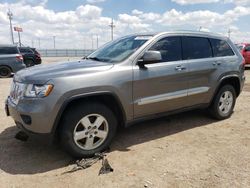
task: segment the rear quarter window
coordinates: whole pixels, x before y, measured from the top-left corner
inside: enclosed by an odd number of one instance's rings
[[[229,56],[233,56],[234,54],[233,50],[231,48],[227,42],[223,40],[215,39],[210,39],[213,51],[214,57],[220,57]]]
[[[15,54],[19,53],[17,47],[0,47],[0,53],[1,55],[6,54]]]
[[[195,59],[208,58],[213,57],[211,46],[209,41],[207,38],[199,37],[182,37],[183,54],[183,58],[184,60]]]
[[[33,51],[31,49],[27,48],[19,48],[20,52],[23,53],[33,53]]]

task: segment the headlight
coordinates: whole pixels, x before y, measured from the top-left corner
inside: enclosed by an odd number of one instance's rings
[[[26,97],[44,97],[48,96],[51,92],[53,88],[53,85],[50,84],[46,85],[40,85],[28,84],[26,88],[26,92],[25,90],[24,95]]]

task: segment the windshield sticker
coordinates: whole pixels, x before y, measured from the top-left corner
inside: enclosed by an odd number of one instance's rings
[[[148,40],[152,38],[152,36],[138,36],[133,40]]]

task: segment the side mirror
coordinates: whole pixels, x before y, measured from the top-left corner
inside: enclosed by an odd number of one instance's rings
[[[156,63],[161,61],[162,59],[161,53],[158,51],[148,51],[146,52],[145,52],[143,56],[138,62],[139,63],[137,63],[140,68],[145,68],[145,65],[148,64]]]

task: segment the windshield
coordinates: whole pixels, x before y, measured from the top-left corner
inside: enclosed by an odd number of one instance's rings
[[[119,39],[112,42],[99,49],[88,56],[87,59],[90,59],[98,61],[110,62],[111,63],[120,62],[124,60],[134,53],[138,48],[142,46],[145,42],[149,40],[153,36],[145,35],[143,35],[138,36],[131,36]]]
[[[242,50],[244,47],[244,45],[236,45],[239,50]]]

